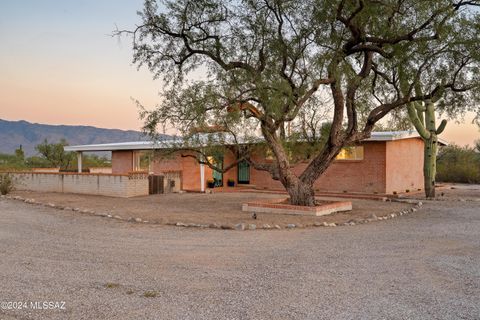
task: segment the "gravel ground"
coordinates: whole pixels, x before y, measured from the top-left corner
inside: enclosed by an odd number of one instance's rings
[[[0,301],[65,301],[66,310],[47,311],[35,310],[0,311],[0,319],[480,319],[480,207],[477,201],[444,201],[428,202],[416,213],[396,219],[351,227],[321,228],[286,231],[242,232],[218,230],[183,229],[154,225],[141,225],[83,215],[30,205],[11,200],[0,200]]]
[[[119,198],[91,195],[45,192],[19,191],[12,194],[28,198],[32,198],[39,202],[47,204],[52,203],[73,208],[79,208],[116,215],[126,219],[130,217],[145,220],[151,223],[166,224],[174,224],[178,222],[201,224],[224,224],[232,226],[239,223],[254,224],[261,226],[265,224],[273,225],[277,224],[283,227],[289,224],[301,224],[305,226],[325,222],[342,224],[353,219],[365,219],[374,214],[379,217],[394,213],[411,208],[412,204],[393,202],[384,202],[376,200],[365,200],[336,198],[318,198],[318,199],[348,201],[352,201],[353,211],[339,212],[324,216],[283,215],[267,213],[259,213],[257,219],[253,219],[250,212],[242,212],[242,203],[263,199],[280,198],[285,199],[286,195],[258,193],[215,193],[211,194],[195,193],[151,195],[143,197]]]

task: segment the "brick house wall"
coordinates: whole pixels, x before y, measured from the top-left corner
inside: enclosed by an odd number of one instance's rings
[[[419,138],[412,138],[387,142],[386,157],[386,193],[391,193],[395,192],[402,193],[406,192],[406,190],[413,191],[424,188],[423,168],[424,152],[424,142]]]
[[[423,142],[419,137],[401,140],[389,141],[367,141],[361,144],[364,148],[364,160],[335,160],[322,176],[315,182],[314,187],[315,191],[344,192],[381,193],[405,192],[407,189],[411,191],[423,188]],[[153,172],[160,174],[164,172],[175,171],[181,171],[181,190],[198,191],[202,190],[201,181],[201,168],[197,161],[190,157],[181,157],[179,153],[166,158],[162,157],[155,160],[152,165]],[[250,184],[254,185],[259,189],[284,190],[283,185],[278,181],[273,180],[268,172],[250,168]],[[112,173],[125,173],[132,170],[132,151],[113,151],[112,156]],[[238,171],[236,166],[222,175],[225,187],[229,178],[237,181]],[[262,162],[274,161],[265,159],[263,153],[254,151],[251,158],[255,161]],[[205,175],[204,188],[213,175],[213,170],[205,165],[204,169]],[[294,166],[293,171],[299,175],[309,163],[303,162]],[[235,161],[234,155],[228,152],[224,157],[224,167]]]
[[[123,174],[134,171],[133,170],[133,151],[129,150],[125,151],[112,151],[112,174]]]
[[[386,146],[385,142],[366,142],[362,144],[364,147],[364,160],[335,160],[326,171],[314,184],[315,191],[320,191],[341,192],[345,191],[349,192],[386,193],[386,159],[385,154],[386,150]],[[273,180],[268,172],[255,170],[251,167],[251,178],[250,183],[261,189],[284,190],[283,185],[278,181]],[[294,166],[292,170],[298,175],[307,167],[308,163],[304,162]],[[257,156],[254,160],[262,162],[261,158]]]

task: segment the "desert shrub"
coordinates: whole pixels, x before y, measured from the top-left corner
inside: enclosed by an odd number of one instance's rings
[[[480,183],[480,154],[473,149],[468,147],[461,147],[454,145],[447,146],[440,149],[437,159],[437,175],[436,180],[444,182],[473,183]]]
[[[21,158],[16,155],[4,154],[0,153],[0,170],[6,171],[9,170],[24,170],[26,167],[25,163],[23,158]]]
[[[11,174],[7,173],[0,173],[0,193],[1,195],[5,195],[9,193],[14,190],[15,184],[15,180],[13,176]]]

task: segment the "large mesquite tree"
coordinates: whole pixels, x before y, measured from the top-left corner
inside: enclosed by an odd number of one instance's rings
[[[217,128],[227,146],[237,145],[238,159],[247,159],[256,169],[268,171],[286,187],[292,204],[311,206],[315,204],[313,184],[328,167],[342,148],[368,138],[376,123],[392,111],[417,101],[426,101],[440,92],[451,110],[474,106],[478,87],[479,17],[474,7],[480,5],[480,0],[465,1],[439,0],[426,1],[410,0],[196,0],[164,1],[160,4],[152,0],[146,0],[141,15],[141,23],[133,30],[117,32],[133,34],[134,62],[151,70],[155,77],[163,78],[165,85],[162,94],[163,101],[153,110],[143,112],[146,130],[154,134],[160,125],[172,125],[186,137],[200,128]],[[326,108],[330,117],[327,135],[321,137],[322,145],[311,156],[305,169],[299,176],[293,173],[286,127],[297,122],[304,109],[318,103],[318,108]],[[275,163],[258,163],[240,152],[247,141],[260,136],[274,155]],[[414,89],[419,82],[427,83],[422,94],[417,94]],[[206,161],[206,154],[199,151],[198,161]]]

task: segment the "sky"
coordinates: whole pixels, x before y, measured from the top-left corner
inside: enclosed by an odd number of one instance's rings
[[[138,69],[132,63],[131,41],[126,38],[119,39],[110,35],[117,28],[122,29],[132,29],[139,20],[136,12],[142,8],[143,0],[41,0],[0,0],[0,118],[8,120],[26,120],[31,122],[51,124],[90,125],[99,127],[140,130],[141,122],[138,117],[138,110],[132,99],[138,100],[144,105],[152,107],[162,99],[158,93],[162,86],[161,80],[152,80],[152,74],[146,69]],[[472,144],[474,140],[480,139],[480,130],[476,125],[470,124],[473,115],[469,114],[463,123],[450,122],[442,136],[445,140],[461,145]]]

